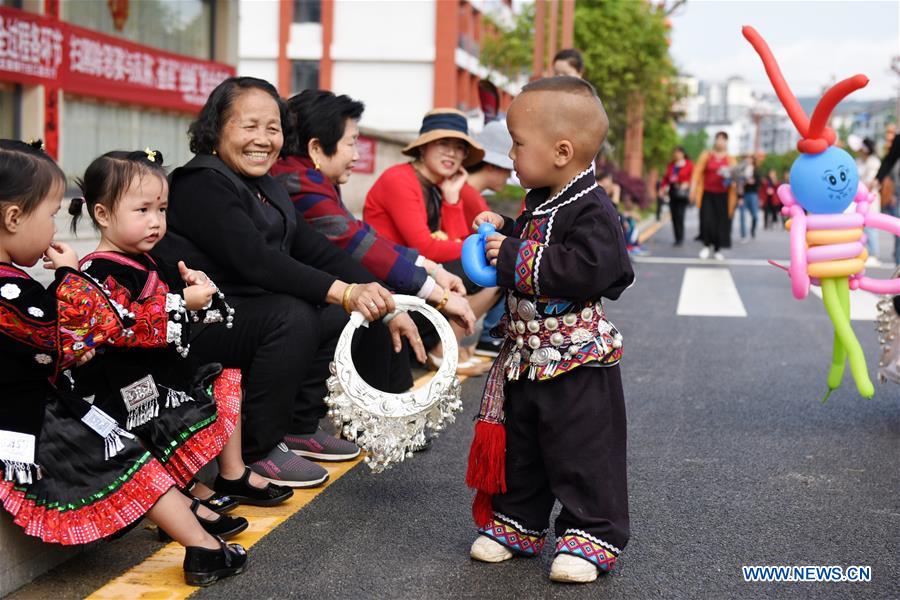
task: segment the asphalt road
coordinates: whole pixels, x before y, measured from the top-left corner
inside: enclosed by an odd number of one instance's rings
[[[435,442],[433,450],[377,477],[358,467],[254,548],[252,570],[244,576],[202,593],[198,597],[447,598],[605,598],[900,597],[900,389],[890,384],[879,387],[874,401],[858,398],[850,380],[824,406],[820,404],[831,345],[831,327],[819,300],[794,301],[783,273],[769,266],[728,266],[747,311],[746,318],[676,316],[684,264],[637,263],[637,284],[607,310],[626,337],[626,352],[622,367],[629,415],[629,468],[632,539],[615,572],[590,585],[578,587],[551,584],[547,578],[551,555],[490,566],[470,561],[466,552],[474,536],[468,512],[470,495],[463,483],[467,446],[483,380],[469,380],[464,387],[466,416]],[[871,565],[872,583],[745,584],[740,567],[754,565]],[[785,258],[787,242],[784,232],[760,232],[760,241],[736,247],[726,254],[734,258]],[[673,250],[669,228],[664,228],[650,242],[651,256],[696,257],[697,244]],[[855,328],[873,369],[877,362],[877,341],[871,322],[856,322]]]
[[[483,377],[464,384],[465,414],[425,452],[384,474],[373,475],[361,464],[252,548],[250,569],[243,575],[196,594],[198,598],[760,598],[899,598],[900,584],[900,388],[892,384],[877,385],[873,401],[859,398],[848,375],[842,387],[822,406],[833,331],[819,299],[793,300],[785,274],[758,261],[693,264],[699,244],[672,249],[670,229],[666,226],[649,242],[650,260],[671,256],[672,262],[636,262],[637,284],[606,310],[626,338],[622,368],[629,422],[629,478],[632,537],[614,572],[587,586],[564,586],[548,581],[551,543],[539,559],[518,559],[497,565],[474,563],[467,555],[474,533],[469,514],[470,494],[464,484],[465,460]],[[747,315],[743,317],[678,316],[680,288],[687,268],[728,269]],[[137,531],[124,540],[92,550],[89,556],[42,582],[69,575],[59,597],[81,595],[126,568],[123,541],[132,554],[155,549],[146,531]],[[873,575],[870,583],[744,583],[741,565],[869,565]],[[763,231],[756,242],[736,246],[725,254],[738,259],[785,258],[788,238],[783,231]],[[879,351],[872,322],[853,322],[874,376]],[[882,255],[890,252],[885,238]]]

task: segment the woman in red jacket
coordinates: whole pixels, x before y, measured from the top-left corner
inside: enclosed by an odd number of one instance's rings
[[[467,177],[465,167],[480,162],[484,156],[483,148],[468,134],[467,120],[463,113],[454,109],[436,109],[425,114],[418,138],[403,149],[403,153],[415,160],[390,167],[381,175],[367,194],[363,212],[364,220],[380,235],[398,244],[415,249],[421,255],[462,277],[469,294],[469,303],[477,319],[483,316],[498,298],[497,288],[481,289],[465,277],[460,261],[463,240],[472,232],[471,223],[466,222],[461,193]],[[460,357],[464,361],[476,342],[466,345],[464,338]]]
[[[687,158],[684,148],[678,145],[673,151],[673,159],[667,167],[664,182],[664,188],[663,192],[668,194],[676,247],[682,245],[684,236],[684,219],[689,200],[689,191],[693,168],[691,161]]]

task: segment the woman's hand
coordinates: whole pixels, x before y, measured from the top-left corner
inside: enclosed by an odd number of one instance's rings
[[[217,292],[217,288],[208,280],[204,283],[195,284],[185,287],[183,291],[185,302],[185,307],[189,310],[201,310],[209,305],[213,296]]]
[[[401,337],[406,337],[416,357],[420,363],[426,362],[426,352],[417,328],[414,322],[406,312],[401,312],[389,321],[387,326],[390,332],[395,353],[400,352],[402,348],[402,342]]]
[[[456,173],[442,181],[440,185],[443,200],[452,205],[458,204],[460,198],[460,192],[467,179],[467,173],[465,169],[461,167]]]
[[[496,213],[488,211],[484,211],[476,216],[473,222],[473,229],[477,230],[480,225],[486,222],[491,224],[498,230],[502,228],[504,224],[504,218],[500,215]]]
[[[43,268],[48,269],[57,269],[61,267],[69,267],[76,270],[80,269],[78,257],[74,250],[66,244],[58,242],[52,241],[43,256]]]
[[[348,305],[352,311],[357,311],[361,312],[368,322],[374,321],[395,310],[395,304],[392,296],[390,292],[379,284],[374,283],[360,284],[356,285],[351,292],[348,301]]]
[[[496,266],[499,254],[500,248],[503,242],[508,237],[501,234],[496,233],[487,237],[485,241],[485,252],[486,258],[490,265]]]
[[[466,335],[471,335],[474,331],[476,318],[466,298],[457,294],[452,293],[442,310],[442,312],[447,318],[455,323],[465,330]]]
[[[435,281],[441,288],[448,289],[452,292],[464,296],[467,294],[463,280],[458,276],[440,267],[434,272],[434,277]]]

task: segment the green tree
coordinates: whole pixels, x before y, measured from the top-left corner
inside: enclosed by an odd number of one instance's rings
[[[696,161],[702,151],[707,148],[708,138],[707,132],[703,129],[697,131],[688,133],[680,137],[678,144],[684,148],[687,155],[692,161]]]
[[[482,40],[480,52],[480,62],[489,69],[488,79],[493,79],[492,74],[504,75],[508,80],[514,80],[528,72],[532,63],[535,29],[534,25],[535,15],[535,8],[533,3],[524,6],[516,17],[514,25],[512,29],[507,30],[495,19],[489,15],[484,16],[488,25],[498,31],[498,35],[486,35]]]
[[[582,52],[585,60],[585,78],[594,84],[610,115],[610,141],[621,153],[625,132],[627,107],[637,93],[642,94],[645,102],[644,125],[644,158],[647,166],[654,167],[666,163],[677,136],[671,118],[671,107],[679,97],[681,90],[674,83],[677,73],[669,54],[667,17],[664,9],[650,3],[631,0],[582,0],[576,4],[574,34],[576,45]]]
[[[575,46],[582,52],[585,62],[585,78],[596,87],[610,117],[609,141],[615,149],[617,159],[621,160],[626,122],[626,110],[635,93],[642,93],[645,102],[643,156],[647,166],[652,168],[666,164],[677,139],[670,108],[684,92],[674,84],[677,74],[668,51],[667,10],[662,6],[636,0],[579,0],[576,4],[574,31]],[[491,21],[500,33],[495,36],[486,36],[481,46],[481,62],[492,72],[514,79],[530,69],[533,55],[535,4],[526,4],[518,15],[512,28],[505,31],[495,19]],[[549,16],[545,28],[545,39],[549,32]]]

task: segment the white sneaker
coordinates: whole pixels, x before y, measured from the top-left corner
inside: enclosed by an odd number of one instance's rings
[[[569,554],[563,553],[557,555],[552,564],[550,574],[550,579],[555,582],[574,583],[587,583],[592,582],[597,579],[599,572],[596,566],[588,561]]]
[[[473,559],[489,563],[499,563],[511,559],[513,555],[512,551],[487,536],[481,535],[473,542],[470,551],[470,555]]]
[[[870,255],[865,262],[865,266],[870,267],[878,267],[882,266],[882,262],[876,257]]]
[[[699,258],[704,260],[709,258],[711,253],[711,251],[709,247],[705,247],[700,251],[699,256]]]
[[[714,255],[714,259],[718,261],[724,261],[725,259],[724,255],[720,252],[716,251]]]

